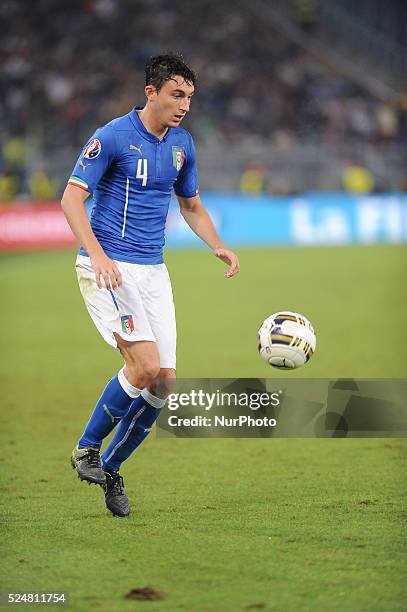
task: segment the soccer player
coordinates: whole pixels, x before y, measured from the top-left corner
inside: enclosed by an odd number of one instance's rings
[[[181,213],[188,225],[227,266],[224,277],[232,277],[240,270],[237,256],[223,245],[200,199],[194,145],[191,135],[179,126],[189,110],[196,80],[195,75],[179,56],[170,54],[151,58],[146,65],[145,107],[136,107],[127,114],[96,130],[82,151],[62,198],[62,208],[72,230],[81,245],[76,263],[79,286],[91,318],[105,341],[121,352],[125,365],[107,384],[71,457],[71,462],[80,479],[103,486],[107,508],[116,516],[128,516],[130,506],[119,471],[121,465],[145,439],[164,405],[176,375],[176,325],[171,283],[163,259],[164,229],[173,188],[178,199]],[[94,206],[89,222],[84,203],[89,194],[93,196]],[[99,453],[103,440],[117,426],[115,434],[101,457]]]

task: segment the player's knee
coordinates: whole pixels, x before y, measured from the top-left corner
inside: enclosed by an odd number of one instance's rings
[[[125,375],[129,382],[134,386],[141,389],[150,385],[153,380],[157,378],[159,371],[159,365],[158,361],[153,360],[140,363],[132,360],[126,360],[126,364]]]
[[[176,380],[176,370],[171,368],[161,368],[157,379],[155,385],[157,393],[159,397],[167,397],[173,390],[175,386]]]
[[[169,382],[172,380],[176,381],[176,370],[171,368],[161,368],[159,372],[159,378],[165,380]]]
[[[142,373],[145,378],[149,381],[145,385],[149,384],[157,378],[159,374],[160,369],[158,360],[157,362],[152,360],[148,362],[143,365]]]

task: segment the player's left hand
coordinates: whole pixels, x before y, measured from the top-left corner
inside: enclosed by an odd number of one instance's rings
[[[228,278],[233,276],[239,272],[240,268],[239,261],[237,255],[232,251],[224,247],[221,247],[214,250],[215,256],[221,260],[230,267],[225,271],[224,276]]]

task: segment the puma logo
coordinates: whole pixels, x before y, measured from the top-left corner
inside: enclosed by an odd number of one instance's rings
[[[140,156],[142,156],[142,144],[140,144],[140,147],[136,147],[135,145],[130,145],[130,149],[133,150],[135,150],[139,152]]]
[[[79,160],[79,163],[85,173],[86,169],[86,167],[90,165],[91,164],[83,164],[85,163],[81,160]]]
[[[103,408],[107,415],[111,418],[113,424],[115,421],[116,420],[120,420],[120,417],[116,417],[111,414],[106,404],[105,405],[104,403]]]

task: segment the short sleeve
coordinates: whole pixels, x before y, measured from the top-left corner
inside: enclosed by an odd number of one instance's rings
[[[195,146],[192,137],[188,134],[189,138],[188,147],[186,151],[185,160],[183,165],[174,184],[174,190],[176,194],[181,197],[193,197],[197,195],[199,191],[198,175],[197,170]]]
[[[108,125],[96,130],[96,131],[86,144],[74,167],[72,174],[68,180],[68,184],[77,186],[92,194],[98,183],[114,160],[116,153],[116,142],[114,130]]]

